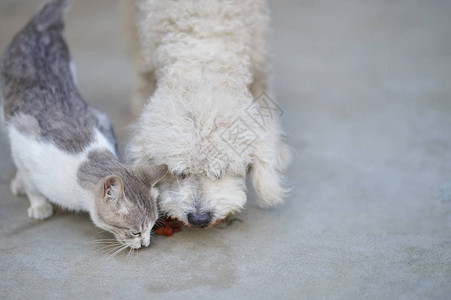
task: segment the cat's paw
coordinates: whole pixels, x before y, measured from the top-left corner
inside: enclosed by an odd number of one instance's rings
[[[28,216],[31,218],[42,220],[51,217],[53,214],[53,208],[51,204],[47,203],[36,206],[30,206],[28,209]]]
[[[16,196],[25,195],[26,195],[26,193],[23,184],[21,180],[17,178],[17,176],[11,180],[10,187],[12,194]]]

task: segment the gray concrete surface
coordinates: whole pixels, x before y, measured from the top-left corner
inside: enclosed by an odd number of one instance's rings
[[[451,285],[451,1],[404,1],[320,0],[284,1],[271,1],[274,20],[274,73],[275,91],[284,110],[283,123],[290,135],[289,142],[297,151],[297,156],[289,172],[293,192],[284,205],[268,210],[257,208],[252,193],[245,211],[236,217],[242,221],[209,230],[185,230],[170,238],[157,237],[151,247],[136,254],[128,262],[123,254],[110,259],[91,242],[98,237],[109,237],[93,226],[86,215],[58,212],[52,219],[43,222],[30,220],[26,217],[27,200],[10,194],[9,183],[14,171],[5,134],[0,136],[0,298],[129,298],[146,297],[152,299],[186,298],[225,299],[309,299],[318,298],[341,299],[451,299]],[[117,8],[111,0],[77,0],[69,14],[67,25],[67,35],[78,69],[80,87],[85,97],[95,107],[107,112],[114,122],[122,150],[128,138],[131,74],[120,30]],[[0,50],[4,47],[37,7],[40,1],[0,0]]]

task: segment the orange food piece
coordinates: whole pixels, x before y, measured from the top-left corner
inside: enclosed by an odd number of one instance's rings
[[[182,228],[183,224],[178,221],[167,218],[161,223],[160,223],[154,227],[154,232],[158,235],[172,236],[174,232],[178,232],[182,230]]]

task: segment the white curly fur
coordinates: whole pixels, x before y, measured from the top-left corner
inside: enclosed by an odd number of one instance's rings
[[[170,172],[161,183],[159,206],[164,214],[189,223],[187,215],[191,213],[209,212],[211,216],[210,225],[243,208],[246,201],[246,172],[250,171],[252,182],[262,206],[270,206],[281,202],[286,190],[283,186],[282,174],[289,161],[289,152],[282,141],[278,115],[267,118],[264,126],[255,121],[249,111],[249,107],[256,104],[253,100],[262,92],[268,92],[268,53],[269,17],[266,2],[259,0],[202,1],[128,0],[127,4],[129,33],[131,50],[137,47],[141,50],[135,61],[137,73],[134,101],[135,111],[147,99],[135,128],[135,132],[127,151],[129,160],[136,164],[145,161],[168,164]],[[232,135],[237,124],[244,130],[237,136]]]

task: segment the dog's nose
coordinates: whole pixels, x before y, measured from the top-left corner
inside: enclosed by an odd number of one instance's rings
[[[189,213],[188,216],[188,222],[192,225],[196,227],[203,228],[207,227],[210,224],[211,220],[212,217],[210,212],[205,212],[199,213],[201,212],[196,212],[194,213]]]

